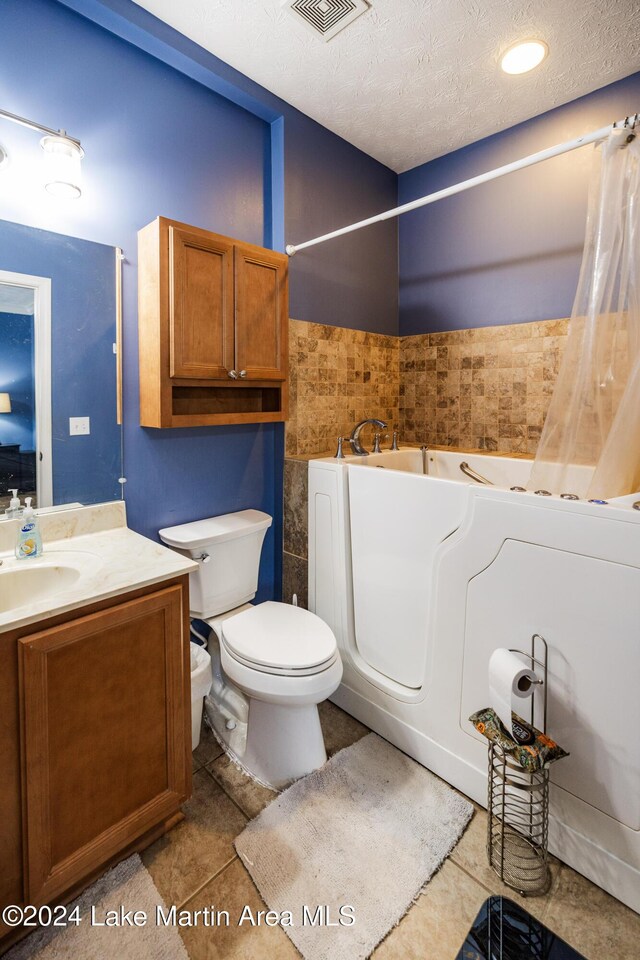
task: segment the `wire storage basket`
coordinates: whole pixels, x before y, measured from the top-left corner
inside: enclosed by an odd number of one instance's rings
[[[551,879],[548,858],[549,773],[547,768],[533,771],[525,770],[514,756],[508,753],[497,743],[490,742],[488,757],[488,820],[487,853],[490,864],[504,883],[524,896],[541,895],[548,891]],[[544,730],[546,734],[547,692],[547,651],[545,641],[537,635],[532,638],[532,652],[514,651],[527,657],[533,666],[538,665],[543,668]],[[542,661],[535,657],[535,639],[542,641],[544,652]],[[534,707],[532,702],[532,726],[534,717]]]
[[[518,761],[492,742],[489,747],[489,776],[487,852],[490,864],[504,883],[525,896],[543,894],[548,890],[550,882],[547,847],[548,837],[549,777],[548,769],[530,773],[522,769]]]

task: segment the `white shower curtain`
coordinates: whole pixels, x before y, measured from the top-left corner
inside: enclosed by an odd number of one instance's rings
[[[608,499],[640,490],[640,132],[626,129],[615,129],[607,140],[595,146],[593,176],[590,191],[585,248],[565,351],[529,482],[529,489],[544,489],[556,493],[574,493],[581,497]]]

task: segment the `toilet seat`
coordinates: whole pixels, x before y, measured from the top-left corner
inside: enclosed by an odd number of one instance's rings
[[[221,636],[222,645],[229,657],[248,668],[261,672],[282,676],[302,677],[322,673],[334,664],[338,656],[335,638],[330,628],[316,615],[304,609],[287,604],[271,601],[267,601],[240,613],[222,623]]]
[[[308,676],[312,676],[322,672],[330,668],[336,661],[338,655],[337,652],[333,656],[323,663],[314,667],[299,668],[273,667],[255,663],[242,657],[230,650],[223,638],[223,644],[226,652],[234,661],[258,672],[271,674],[279,676],[290,676],[295,677]]]

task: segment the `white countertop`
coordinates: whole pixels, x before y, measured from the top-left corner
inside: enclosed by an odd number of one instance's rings
[[[41,516],[41,527],[45,551],[40,558],[15,560],[13,543],[19,526],[17,521],[2,521],[0,528],[0,633],[94,603],[195,571],[198,565],[191,559],[146,538],[127,528],[123,504],[115,503],[77,509]],[[11,577],[3,586],[3,575],[16,571],[35,570],[39,567],[71,568],[76,581],[62,584],[52,594],[4,609],[10,601]]]

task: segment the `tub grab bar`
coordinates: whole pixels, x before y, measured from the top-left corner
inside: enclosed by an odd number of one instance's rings
[[[478,473],[472,468],[469,465],[466,461],[462,461],[459,466],[461,471],[470,478],[479,483],[489,485],[494,485],[492,482]]]

